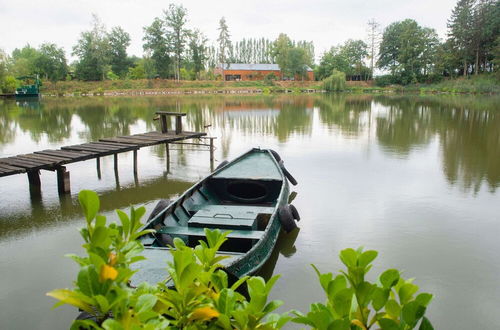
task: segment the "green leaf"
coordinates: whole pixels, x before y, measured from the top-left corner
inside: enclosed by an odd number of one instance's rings
[[[400,274],[398,270],[394,269],[388,269],[381,274],[379,278],[380,282],[383,286],[384,288],[389,289],[395,285],[396,285],[399,280]]]
[[[315,271],[319,279],[320,283],[322,287],[325,292],[328,292],[328,286],[333,277],[332,273],[329,273],[321,274],[318,268],[313,264],[311,264],[311,265]]]
[[[86,190],[79,191],[78,198],[81,206],[87,221],[89,224],[93,218],[94,219],[100,207],[100,202],[98,196],[94,191]]]
[[[92,281],[93,281],[90,274],[90,266],[86,266],[81,268],[78,274],[77,279],[77,283],[78,287],[82,293],[88,296],[92,296],[96,294],[97,294],[94,290]]]
[[[108,319],[104,321],[102,325],[103,329],[108,330],[123,330],[124,328],[121,323],[114,319]]]
[[[350,330],[351,328],[349,319],[339,319],[335,320],[329,325],[327,329],[330,330]]]
[[[219,311],[224,314],[228,315],[232,315],[231,314],[234,309],[236,302],[236,296],[233,290],[225,289],[223,289],[220,293],[217,306]]]
[[[262,312],[265,314],[266,314],[270,313],[278,308],[283,305],[283,301],[279,300],[274,300],[270,302],[269,302],[265,307]]]
[[[384,307],[387,302],[390,293],[389,289],[385,289],[377,287],[375,287],[373,293],[372,298],[372,302],[373,308],[377,311],[378,311]]]
[[[357,263],[357,255],[356,251],[351,248],[347,248],[349,249],[345,249],[340,252],[340,258],[344,265],[349,268],[351,267],[355,267]]]
[[[157,297],[155,295],[151,294],[143,294],[138,298],[136,306],[138,313],[141,313],[147,311],[152,310],[155,305],[157,301]]]
[[[333,301],[335,310],[340,316],[342,318],[343,318],[349,315],[351,307],[353,293],[352,289],[350,289],[346,288],[341,290],[333,297]]]
[[[106,314],[109,311],[110,307],[108,300],[102,295],[95,295],[94,298],[97,302],[99,306],[99,309],[102,314]]]
[[[382,330],[400,330],[400,328],[399,326],[394,320],[386,318],[383,318],[378,321],[378,322]]]
[[[130,232],[130,220],[128,216],[125,212],[122,211],[117,209],[116,212],[121,222],[125,236],[128,237]]]
[[[404,283],[399,290],[399,296],[401,305],[405,304],[412,299],[413,295],[417,292],[418,288],[419,287],[411,283]]]
[[[401,312],[401,308],[400,306],[395,300],[391,299],[386,303],[385,307],[385,311],[393,318],[399,318]]]
[[[425,317],[424,316],[420,325],[419,330],[434,330],[434,329],[430,321]]]
[[[412,329],[416,324],[420,318],[422,318],[425,313],[426,308],[423,306],[417,301],[411,301],[403,306],[402,309],[402,318],[404,322],[411,326]]]
[[[432,294],[426,293],[422,293],[416,296],[415,301],[418,301],[422,306],[427,307],[431,300],[432,300],[433,296]]]
[[[358,266],[362,267],[366,267],[367,266],[377,257],[378,253],[378,252],[374,250],[371,250],[364,252],[359,256],[358,261]]]
[[[374,288],[374,287],[375,286],[368,282],[362,282],[356,289],[356,295],[358,302],[359,306],[366,307],[369,303],[371,299]]]
[[[58,289],[47,292],[47,296],[50,296],[56,299],[60,300],[61,303],[68,304],[74,306],[91,314],[94,314],[94,311],[90,305],[79,297],[77,293],[67,289]],[[61,304],[56,304],[55,308]]]

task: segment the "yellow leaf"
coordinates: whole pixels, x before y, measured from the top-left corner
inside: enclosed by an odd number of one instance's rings
[[[191,314],[189,318],[190,321],[194,320],[205,321],[218,317],[220,314],[218,311],[212,308],[207,306],[208,307],[203,307],[195,309]]]
[[[113,267],[105,264],[101,266],[100,277],[100,281],[103,282],[108,279],[113,280],[115,280],[118,274],[118,271]]]
[[[366,330],[366,328],[364,324],[360,321],[356,319],[351,321],[352,324],[357,326],[361,328],[362,329]]]
[[[59,300],[63,303],[71,305],[92,314],[94,312],[91,306],[75,296],[74,292],[70,290],[66,289],[57,289],[49,292],[46,295],[54,298]]]
[[[117,258],[115,253],[111,252],[110,251],[109,258],[109,263],[112,267],[113,266],[116,264]]]

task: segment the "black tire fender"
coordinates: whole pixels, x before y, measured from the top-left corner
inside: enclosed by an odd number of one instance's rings
[[[227,160],[225,160],[221,162],[216,168],[216,170],[217,170],[225,166],[229,163]]]
[[[297,185],[297,181],[296,180],[285,167],[282,159],[279,163],[279,165],[282,171],[285,176],[293,186]]]
[[[171,204],[171,200],[165,199],[161,199],[154,208],[148,218],[148,222],[150,221],[157,216],[157,215]],[[163,213],[162,217],[161,222],[163,222],[165,218],[165,213]]]
[[[287,204],[279,208],[278,213],[281,226],[286,233],[288,233],[297,228],[297,224],[296,224],[289,204]]]
[[[301,219],[297,209],[293,204],[289,204],[290,209],[293,217],[296,221],[300,221],[300,219]]]

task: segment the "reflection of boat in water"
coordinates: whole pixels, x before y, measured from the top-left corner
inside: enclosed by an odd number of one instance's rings
[[[269,258],[275,246],[281,228],[290,231],[296,227],[295,220],[299,218],[296,209],[288,203],[289,191],[288,180],[296,185],[295,180],[285,168],[279,156],[272,150],[253,149],[228,163],[224,162],[216,171],[190,188],[174,202],[160,201],[150,217],[144,229],[155,229],[156,233],[140,238],[145,247],[144,255],[147,259],[134,264],[139,271],[134,275],[133,282],[138,283],[146,281],[154,284],[167,278],[166,262],[172,259],[168,245],[171,245],[174,237],[179,237],[189,246],[194,247],[200,239],[205,239],[205,228],[231,232],[227,236],[228,240],[220,248],[219,255],[228,257],[221,262],[229,274],[239,277],[255,273]]]
[[[16,99],[27,98],[37,98],[40,96],[39,89],[40,85],[41,87],[41,81],[38,76],[38,75],[34,76],[24,76],[16,78],[16,79],[20,80],[24,80],[26,84],[16,89],[15,94]]]

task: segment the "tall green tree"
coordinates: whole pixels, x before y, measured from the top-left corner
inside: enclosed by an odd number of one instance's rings
[[[113,72],[121,78],[125,77],[127,73],[129,68],[132,64],[131,60],[127,55],[127,49],[130,44],[131,39],[129,34],[120,27],[113,27],[108,35],[109,41],[109,46],[110,52],[109,56],[111,68]]]
[[[178,81],[180,78],[180,72],[181,62],[189,34],[189,30],[186,28],[187,18],[187,9],[181,5],[170,4],[168,10],[164,10],[165,22],[167,29],[167,39],[171,44],[172,50],[174,54],[174,65],[175,77]]]
[[[437,33],[433,29],[420,27],[417,22],[411,19],[407,19],[403,21],[390,24],[384,31],[379,53],[378,67],[386,70],[390,70],[391,74],[398,83],[407,84],[423,80],[432,68],[436,51],[439,44]]]
[[[232,46],[230,37],[229,29],[224,16],[219,20],[219,28],[218,26],[219,35],[217,39],[218,49],[218,60],[221,65],[225,63],[232,54],[231,50]]]
[[[39,54],[38,50],[28,44],[20,49],[14,49],[11,57],[12,61],[12,65],[10,70],[15,77],[24,76],[32,75],[38,73],[36,68],[35,61],[38,58]]]
[[[81,32],[80,37],[77,43],[73,48],[73,55],[77,56],[79,60],[76,65],[76,69],[75,74],[78,79],[85,80],[104,80],[106,72],[106,67],[109,62],[109,57],[110,51],[108,34],[105,27],[97,16],[93,15],[92,30]]]
[[[189,42],[189,46],[191,61],[193,68],[193,70],[197,78],[199,78],[199,74],[205,67],[205,63],[207,59],[206,48],[206,44],[208,40],[203,34],[200,30],[194,30],[190,36]]]
[[[144,30],[145,34],[143,38],[144,44],[143,46],[144,50],[150,53],[157,73],[162,78],[168,78],[169,74],[169,68],[171,63],[170,50],[166,36],[165,23],[160,18],[156,17],[150,26],[145,27]]]
[[[474,28],[474,22],[473,18],[474,14],[474,7],[476,0],[459,0],[453,10],[450,18],[448,21],[448,36],[451,41],[453,49],[461,59],[463,64],[463,75],[466,76],[468,72],[468,64],[471,60],[473,50]]]
[[[293,48],[293,44],[290,38],[282,32],[274,42],[272,48],[272,55],[274,63],[278,64],[283,74],[289,74],[290,70],[290,58],[289,54],[291,49]]]
[[[53,82],[60,80],[64,80],[68,72],[68,68],[64,50],[61,48],[57,47],[57,45],[52,43],[45,43],[40,46],[38,53],[39,53],[34,62],[38,72],[46,79],[48,79]]]

